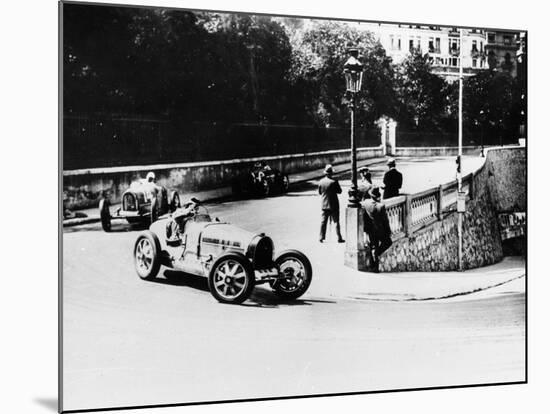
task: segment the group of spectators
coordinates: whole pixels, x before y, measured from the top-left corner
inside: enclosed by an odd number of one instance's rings
[[[396,161],[392,158],[387,161],[388,170],[383,176],[383,196],[379,186],[373,185],[371,174],[368,168],[364,167],[359,170],[360,178],[357,189],[363,216],[365,243],[370,252],[371,258],[371,271],[379,272],[379,257],[392,245],[390,226],[385,206],[381,200],[398,196],[403,180],[402,175],[396,168]],[[333,177],[334,171],[332,165],[326,165],[325,170],[325,176],[319,183],[318,191],[321,196],[321,222],[319,240],[322,244],[325,240],[327,221],[331,219],[334,224],[339,243],[345,242],[341,234],[339,219],[339,205],[338,196],[342,191],[338,180]]]

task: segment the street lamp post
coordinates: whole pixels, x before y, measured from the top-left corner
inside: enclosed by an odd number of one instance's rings
[[[483,110],[481,110],[479,114],[480,114],[481,118],[481,157],[484,157],[484,128],[485,124],[484,119],[485,114]]]
[[[357,197],[357,173],[355,129],[355,117],[356,95],[361,90],[363,71],[363,66],[358,59],[358,49],[349,49],[350,56],[344,65],[344,74],[346,82],[346,91],[350,96],[349,106],[350,110],[350,126],[351,152],[350,156],[351,160],[351,186],[349,192],[348,206],[356,208],[359,207],[359,201]]]
[[[364,246],[363,225],[363,217],[358,198],[357,173],[357,164],[355,130],[355,119],[356,97],[361,88],[363,75],[363,65],[358,59],[358,49],[349,49],[350,56],[344,65],[344,75],[346,83],[346,92],[350,98],[349,106],[351,119],[350,129],[351,149],[350,157],[351,163],[351,184],[349,192],[348,204],[346,210],[346,248],[344,260],[345,265],[357,270],[366,270],[368,267],[366,250]]]

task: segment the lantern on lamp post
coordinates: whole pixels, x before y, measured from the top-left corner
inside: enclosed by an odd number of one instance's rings
[[[350,97],[349,103],[351,118],[350,126],[351,148],[351,171],[352,175],[351,180],[351,186],[349,193],[348,206],[356,208],[359,207],[359,201],[357,198],[357,176],[356,153],[355,130],[355,102],[357,93],[361,90],[363,74],[363,65],[358,59],[358,49],[352,48],[354,49],[349,49],[350,56],[344,65],[344,73],[346,84],[346,91]]]
[[[361,89],[363,74],[363,66],[358,59],[358,49],[349,49],[350,56],[344,65],[344,75],[346,83],[346,93],[349,98],[349,105],[351,117],[350,129],[351,145],[351,184],[349,193],[348,205],[346,209],[346,247],[344,259],[344,264],[347,266],[357,270],[367,270],[369,266],[369,256],[365,248],[363,226],[363,216],[358,197],[357,174],[357,164],[355,134],[355,117],[356,97]]]

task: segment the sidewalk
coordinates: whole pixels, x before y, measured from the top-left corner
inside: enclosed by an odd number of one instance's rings
[[[455,298],[477,292],[493,295],[500,294],[494,288],[507,285],[506,292],[525,292],[525,260],[520,257],[505,257],[501,262],[488,266],[464,271],[440,272],[405,272],[379,273],[361,272],[347,268],[339,263],[328,263],[324,260],[324,265],[320,271],[324,273],[314,280],[308,292],[309,295],[326,297],[326,292],[331,292],[330,296],[352,300],[379,301],[418,301],[438,299]]]
[[[193,197],[205,202],[223,199],[232,195],[232,191],[231,187],[223,187],[217,189],[181,194],[182,200],[189,199]],[[90,208],[79,210],[74,214],[81,216],[63,220],[63,227],[75,226],[97,222],[100,220],[98,208]],[[324,168],[311,171],[289,174],[290,185],[296,184],[322,178],[324,175]],[[378,164],[384,164],[386,159],[383,157],[359,161],[356,168]],[[335,175],[343,174],[350,171],[349,163],[335,165]],[[111,210],[116,210],[120,204],[111,205]]]

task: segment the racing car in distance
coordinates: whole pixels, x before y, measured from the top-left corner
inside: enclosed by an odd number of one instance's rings
[[[234,196],[241,196],[245,194],[249,194],[255,196],[267,196],[278,193],[284,193],[288,191],[290,182],[288,175],[283,173],[277,169],[271,168],[264,163],[255,163],[248,173],[240,177],[235,177],[232,181],[232,191]]]
[[[110,204],[107,198],[100,199],[99,206],[100,217],[103,230],[107,232],[111,231],[111,221],[114,219],[124,219],[131,224],[149,224],[154,222],[161,216],[174,211],[180,206],[180,198],[177,191],[171,191],[170,197],[165,187],[143,180],[138,180],[131,183],[130,187],[123,193],[121,206],[113,213],[111,213]]]
[[[262,233],[253,233],[211,217],[205,206],[198,204],[179,232],[180,236],[174,243],[172,216],[166,216],[153,223],[148,230],[139,235],[134,246],[134,261],[137,274],[142,280],[155,280],[162,266],[189,274],[207,277],[210,293],[220,302],[238,304],[244,302],[251,294],[255,285],[268,283],[276,295],[284,299],[296,299],[305,293],[312,281],[312,270],[310,262],[304,254],[296,250],[283,251],[273,258],[274,245],[271,238]]]

